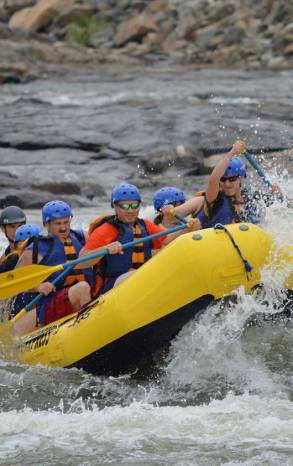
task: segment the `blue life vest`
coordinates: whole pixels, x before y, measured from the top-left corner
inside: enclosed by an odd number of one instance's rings
[[[112,288],[117,278],[121,275],[128,272],[131,268],[138,268],[141,264],[133,264],[132,257],[134,251],[134,247],[128,247],[122,255],[118,254],[112,255],[108,254],[102,258],[95,268],[95,273],[101,276],[105,284],[101,287],[101,292],[105,292]],[[119,221],[116,216],[110,216],[102,219],[96,226],[96,228],[105,223],[109,223],[117,228],[117,236],[116,240],[123,244],[134,241],[134,233],[132,227]],[[143,243],[139,250],[144,253],[144,263],[152,257],[152,246],[151,241],[149,242]],[[149,235],[145,223],[142,219],[137,219],[137,223],[140,229],[142,238],[143,238]]]
[[[56,236],[50,236],[46,237],[39,237],[26,248],[26,250],[33,250],[33,261],[35,264],[38,254],[42,256],[42,258],[39,264],[51,266],[66,263],[66,257],[63,244]],[[11,312],[12,316],[16,314],[36,297],[37,293],[21,293],[15,298]],[[85,237],[82,230],[71,230],[70,234],[70,238],[75,248],[77,256],[85,243]],[[49,295],[44,297],[37,307],[38,319],[39,323],[44,324],[46,308],[53,297],[53,292]],[[90,285],[92,285],[93,279],[92,268],[82,269],[86,279]],[[62,271],[59,271],[49,276],[48,280],[52,282]],[[55,285],[57,290],[62,289],[64,285],[65,278]]]
[[[132,255],[134,251],[134,247],[130,247],[123,251],[123,255],[118,254],[112,255],[108,255],[103,259],[106,263],[105,275],[108,277],[117,277],[124,273],[128,272],[133,267],[132,260]],[[133,241],[134,237],[133,229],[127,224],[120,223],[119,228],[119,233],[117,239],[121,244],[124,244]],[[152,254],[151,241],[149,242],[143,243],[142,250],[143,248],[144,258],[145,262],[151,258]],[[142,238],[149,236],[144,222],[139,219],[137,223],[140,227]]]
[[[245,189],[242,192],[244,208],[239,214],[234,208],[232,199],[226,196],[224,193],[220,192],[214,203],[210,205],[205,201],[204,205],[196,217],[200,220],[203,229],[204,228],[214,227],[218,222],[224,225],[233,223],[246,222],[257,224],[261,222],[264,216],[264,212],[260,205],[257,205],[257,201],[259,200],[258,193],[256,193],[251,197]]]
[[[38,254],[43,257],[39,264],[53,266],[60,264],[66,263],[67,260],[62,241],[55,236],[42,237],[38,242]],[[70,238],[75,249],[78,258],[79,253],[85,244],[85,238],[84,234],[82,230],[70,230]],[[85,276],[88,283],[92,284],[92,268],[88,268],[81,270]],[[66,278],[65,276],[61,281],[56,284],[56,289],[63,289]],[[59,271],[51,275],[48,280],[52,282],[61,272]]]

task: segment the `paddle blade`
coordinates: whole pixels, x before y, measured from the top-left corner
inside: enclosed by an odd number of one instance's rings
[[[35,265],[31,265],[0,274],[0,300],[5,299],[36,287],[37,286],[53,273],[64,269],[63,265],[51,266]]]

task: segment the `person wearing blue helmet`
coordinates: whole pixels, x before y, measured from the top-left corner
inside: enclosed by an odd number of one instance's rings
[[[33,224],[26,224],[17,228],[17,229],[14,236],[14,242],[18,242],[16,243],[22,242],[28,239],[42,235],[42,230],[39,225]]]
[[[243,162],[239,156],[246,151],[247,147],[245,141],[237,140],[233,145],[231,150],[221,159],[212,172],[208,182],[207,190],[203,192],[201,197],[196,197],[188,201],[181,206],[175,208],[175,212],[183,216],[190,214],[194,214],[194,207],[202,203],[200,210],[195,215],[199,219],[202,228],[212,227],[219,223],[222,224],[228,224],[238,222],[260,223],[264,219],[265,213],[265,207],[273,203],[272,195],[256,191],[252,192],[242,186],[243,182],[246,177],[246,168]],[[170,215],[172,211],[169,206],[162,208],[164,215]]]
[[[165,228],[169,228],[180,222],[175,219],[170,219],[166,216],[164,216],[161,210],[165,205],[171,205],[174,207],[181,205],[186,201],[186,197],[184,193],[180,188],[174,187],[163,187],[154,194],[153,200],[153,204],[154,208],[157,213],[156,218],[155,216],[154,222],[156,225],[160,225]]]
[[[76,259],[85,243],[86,237],[82,230],[71,229],[71,220],[73,215],[70,207],[66,202],[59,200],[54,200],[45,204],[42,209],[42,215],[43,223],[48,232],[48,236],[37,237],[25,250],[20,258],[17,268],[35,263],[51,266],[61,264]],[[82,269],[75,268],[61,281],[55,286],[51,283],[58,273],[52,274],[46,282],[42,283],[33,291],[44,294],[44,298],[37,307],[25,315],[15,324],[14,333],[20,335],[32,330],[37,325],[47,324],[60,318],[77,311],[84,305],[91,300],[92,269]],[[27,304],[26,300],[30,301],[31,296],[28,297],[26,293],[18,296],[18,300],[15,304],[14,313],[16,313]]]
[[[113,189],[111,197],[111,205],[114,210],[114,215],[105,215],[93,221],[88,232],[89,237],[80,255],[84,255],[97,252],[102,249],[108,249],[109,254],[103,257],[92,260],[87,263],[88,266],[94,265],[95,279],[96,286],[95,291],[96,295],[103,293],[109,290],[115,285],[127,277],[141,266],[152,257],[152,252],[158,250],[181,234],[183,232],[178,232],[157,238],[149,242],[139,244],[122,252],[122,245],[131,241],[164,231],[164,229],[150,221],[139,217],[141,202],[141,195],[137,187],[128,183],[122,183]]]
[[[243,182],[247,175],[245,165],[239,156],[247,150],[247,143],[241,140],[237,140],[233,145],[231,150],[224,156],[212,171],[205,194],[205,203],[198,215],[202,228],[212,227],[219,223],[226,224],[241,222],[248,222],[258,224],[264,219],[265,211],[265,203],[259,201],[262,201],[260,193],[256,191],[252,193],[242,186]]]

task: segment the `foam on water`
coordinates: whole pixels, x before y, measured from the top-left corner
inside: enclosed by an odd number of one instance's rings
[[[275,325],[267,324],[247,328],[246,323],[254,314],[271,315],[284,297],[280,285],[282,277],[267,270],[263,270],[265,293],[246,296],[241,288],[237,293],[238,301],[229,304],[219,303],[210,307],[199,320],[186,325],[171,345],[170,353],[161,365],[158,378],[138,381],[130,377],[95,377],[77,370],[51,369],[38,366],[32,367],[6,360],[0,362],[0,464],[39,464],[86,465],[103,464],[152,465],[173,464],[185,466],[192,465],[292,465],[293,443],[293,389],[293,363],[292,324],[286,322]],[[275,204],[268,209],[266,227],[277,239],[280,244],[285,241],[292,244],[292,211],[284,206]],[[75,226],[87,224],[94,214],[87,210],[75,211]],[[288,195],[292,193],[292,185],[282,179],[282,187]],[[153,215],[153,208],[147,207],[143,214],[150,219]],[[39,213],[29,212],[30,221],[35,221]]]
[[[245,464],[254,464],[256,457],[260,464],[271,464],[272,455],[279,460],[293,453],[292,441],[293,431],[292,415],[293,407],[287,403],[286,399],[244,394],[239,396],[229,393],[224,400],[214,400],[208,405],[181,407],[156,407],[146,403],[132,403],[127,407],[113,406],[100,410],[96,407],[89,411],[84,408],[81,412],[43,411],[35,412],[27,408],[19,412],[0,413],[0,433],[1,437],[0,454],[1,463],[13,461],[21,456],[24,464],[38,452],[38,460],[41,465],[47,460],[50,464],[54,464],[52,452],[57,453],[63,464],[103,464],[107,463],[122,464],[222,464],[227,461],[234,462],[249,461]],[[81,462],[85,457],[87,462]]]

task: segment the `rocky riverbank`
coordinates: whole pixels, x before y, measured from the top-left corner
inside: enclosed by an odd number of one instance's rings
[[[94,207],[108,201],[113,185],[124,180],[136,183],[142,188],[146,201],[150,202],[154,191],[165,185],[179,185],[190,195],[206,185],[207,175],[216,161],[215,154],[225,151],[237,136],[247,137],[250,148],[257,153],[264,153],[263,166],[272,172],[273,154],[277,157],[278,165],[290,172],[292,163],[293,136],[291,131],[293,99],[293,71],[259,72],[208,70],[196,70],[191,67],[162,67],[138,69],[115,67],[99,67],[99,74],[78,72],[51,76],[23,84],[6,84],[1,86],[0,101],[0,158],[2,167],[0,173],[0,207],[13,203],[30,208],[38,208],[49,199],[60,197],[69,201],[74,206]]]
[[[78,64],[83,67],[95,67],[102,63],[132,65],[150,64],[163,62],[220,67],[244,67],[248,69],[288,69],[293,67],[293,3],[285,0],[120,0],[0,0],[0,83],[24,81],[39,75],[42,70],[74,66]]]

